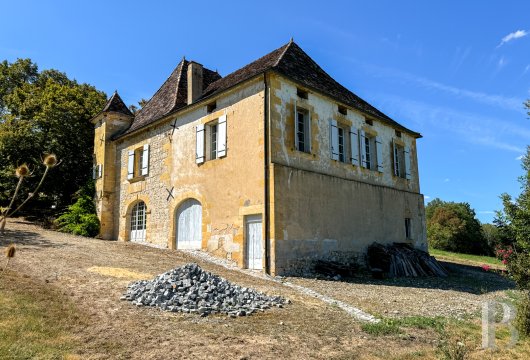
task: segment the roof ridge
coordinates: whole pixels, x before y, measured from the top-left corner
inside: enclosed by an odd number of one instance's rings
[[[273,65],[272,67],[276,67],[283,58],[288,49],[294,44],[294,41],[292,37],[291,40],[285,45],[284,46],[285,48],[280,55]]]
[[[158,89],[151,97],[143,107],[138,111],[136,115],[140,115],[143,110],[147,107],[156,96],[163,88],[164,86],[174,73],[177,71],[181,64],[185,63],[187,61],[184,56],[182,59],[173,70]],[[175,98],[176,100],[176,95]]]

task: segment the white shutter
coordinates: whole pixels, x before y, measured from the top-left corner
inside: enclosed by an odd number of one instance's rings
[[[304,125],[308,127],[304,130],[305,137],[306,151],[306,152],[311,153],[312,148],[311,139],[311,113],[310,111],[307,111],[307,121],[304,122]]]
[[[227,146],[227,117],[226,115],[222,115],[219,119],[218,124],[218,130],[217,137],[218,135],[217,144],[217,157],[222,157],[226,156]]]
[[[142,159],[141,164],[142,164],[141,175],[143,176],[148,175],[149,171],[149,144],[144,144],[143,147]]]
[[[394,139],[392,141],[392,152],[393,162],[394,174],[395,176],[399,176],[399,158],[398,149]]]
[[[294,109],[294,139],[295,149],[298,150],[299,150],[298,137],[298,120],[297,105],[295,100]]]
[[[365,168],[367,167],[366,154],[365,140],[366,136],[364,130],[361,130],[360,133],[360,140],[361,158],[361,166]]]
[[[205,142],[204,143],[205,131],[204,124],[201,124],[196,126],[196,163],[199,164],[204,162],[205,160],[204,148]]]
[[[376,136],[376,144],[377,164],[377,169],[379,172],[383,172],[383,158],[382,154],[383,152],[381,138],[378,136]]]
[[[330,119],[330,145],[331,159],[335,160],[339,160],[339,149],[338,132],[337,121],[332,119],[331,121]]]
[[[351,157],[351,163],[354,165],[359,166],[359,144],[358,131],[356,128],[352,127],[350,129],[350,137]]]
[[[102,164],[98,164],[97,167],[97,178],[101,178],[102,176]]]
[[[406,179],[409,180],[411,179],[411,164],[410,151],[410,147],[406,146],[404,150],[405,166],[405,171]]]
[[[92,173],[92,177],[94,180],[97,179],[97,165],[93,165]]]
[[[127,179],[132,179],[134,176],[134,150],[130,150],[128,153],[128,172]]]

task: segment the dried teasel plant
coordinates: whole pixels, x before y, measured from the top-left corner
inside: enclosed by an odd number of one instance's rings
[[[14,258],[16,251],[16,247],[14,244],[10,244],[5,250],[5,254],[7,259],[4,267],[4,271],[6,270],[8,266],[11,259]]]
[[[17,196],[21,185],[23,181],[26,177],[31,176],[33,172],[31,172],[27,164],[22,164],[15,170],[15,174],[19,180],[16,187],[15,191],[11,200],[8,207],[0,214],[1,217],[0,222],[0,234],[4,234],[7,218],[13,215],[17,212],[30,200],[37,194],[45,179],[50,169],[51,169],[60,164],[55,154],[51,153],[52,154],[46,154],[42,160],[43,165],[45,166],[45,170],[42,177],[40,181],[36,187],[33,192],[29,193],[28,196],[15,210],[11,211],[13,205]]]

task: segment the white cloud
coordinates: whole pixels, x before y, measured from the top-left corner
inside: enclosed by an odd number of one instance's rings
[[[523,71],[522,75],[523,74],[524,76],[530,69],[530,64],[528,64]]]
[[[487,211],[478,211],[478,214],[495,214],[495,212],[493,211],[489,211],[489,210]]]
[[[459,88],[441,83],[425,78],[390,68],[383,67],[367,64],[361,64],[365,69],[371,72],[373,76],[380,77],[390,77],[403,80],[410,83],[415,83],[428,89],[438,90],[461,98],[467,98],[480,103],[524,113],[522,105],[525,99],[512,97],[505,97],[500,95],[490,94]],[[499,62],[503,66],[507,63],[503,56]]]
[[[432,197],[426,195],[424,196],[424,200],[428,200]]]
[[[517,157],[514,159],[518,161],[523,160],[521,159],[525,156],[523,155],[521,155]]]
[[[456,136],[466,142],[509,151],[515,152],[519,154],[525,153],[525,144],[530,143],[530,130],[511,122],[506,119],[498,119],[478,114],[455,110],[454,108],[444,107],[411,100],[395,95],[383,94],[385,107],[395,109],[394,113],[398,113],[400,118],[409,119],[417,124],[419,128],[440,130],[447,132],[448,136]]]
[[[498,67],[501,68],[505,66],[507,62],[504,56],[501,56],[501,57],[498,62]]]
[[[442,181],[446,183],[451,181],[450,180],[449,178],[448,178],[446,178]]]
[[[502,38],[502,39],[497,48],[501,47],[504,44],[515,39],[521,38],[526,36],[529,33],[525,30],[518,30],[516,31],[511,33]]]

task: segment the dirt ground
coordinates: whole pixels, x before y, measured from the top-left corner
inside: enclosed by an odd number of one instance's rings
[[[84,238],[45,230],[24,221],[15,219],[8,222],[6,234],[0,238],[0,248],[10,243],[17,243],[17,254],[9,270],[27,277],[63,295],[74,304],[82,319],[72,330],[81,344],[74,353],[81,358],[96,359],[219,359],[292,359],[415,358],[414,354],[432,354],[436,337],[429,329],[396,336],[373,336],[361,331],[361,324],[336,306],[329,305],[272,281],[258,278],[203,261],[183,252],[152,248],[136,244]],[[433,279],[420,282],[384,280],[384,284],[362,279],[345,282],[294,278],[288,280],[336,298],[367,311],[384,316],[435,315],[456,315],[476,312],[482,298],[504,296],[504,290],[511,289],[511,284],[495,277],[482,278],[471,270],[460,268],[463,275],[467,270],[471,279],[468,285],[452,279],[441,281]],[[254,288],[270,295],[280,295],[290,299],[293,303],[282,309],[275,308],[249,317],[231,318],[219,315],[202,318],[195,315],[163,312],[153,308],[136,307],[120,299],[130,281],[148,278],[189,262],[196,262],[203,268],[240,285]]]

